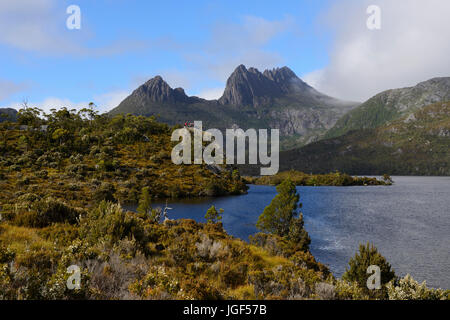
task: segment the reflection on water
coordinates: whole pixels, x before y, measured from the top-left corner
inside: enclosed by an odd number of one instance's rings
[[[300,194],[305,222],[305,226],[311,237],[311,251],[318,261],[328,265],[336,276],[341,276],[347,265],[348,260],[355,254],[359,243],[373,242],[393,266],[398,275],[409,273],[418,281],[427,280],[427,285],[435,287],[450,288],[450,177],[394,177],[395,184],[391,186],[349,187],[296,187]],[[202,222],[207,209],[212,205],[225,210],[223,217],[224,227],[228,233],[247,241],[248,236],[258,231],[254,226],[258,217],[276,194],[275,188],[270,186],[251,186],[247,195],[213,198],[179,200],[169,202],[171,209],[169,216],[173,219],[190,218]],[[154,205],[164,207],[165,203],[158,203]]]

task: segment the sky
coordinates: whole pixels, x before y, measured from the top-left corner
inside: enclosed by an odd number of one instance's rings
[[[221,97],[228,77],[239,64],[260,69],[288,66],[300,77],[323,93],[346,100],[363,101],[384,90],[398,87],[411,86],[434,77],[450,76],[450,24],[447,17],[450,11],[450,0],[330,0],[228,1],[80,0],[0,0],[0,107],[20,108],[24,101],[33,106],[47,110],[60,107],[83,108],[93,101],[102,113],[116,106],[137,87],[154,76],[160,75],[173,87],[183,87],[187,94],[212,99]],[[73,4],[80,8],[80,29],[68,29],[66,21],[72,15],[66,9]],[[373,15],[366,10],[370,4],[380,7],[380,29],[368,29],[367,20]]]

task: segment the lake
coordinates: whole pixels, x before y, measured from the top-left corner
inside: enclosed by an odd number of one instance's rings
[[[317,260],[329,266],[334,275],[339,277],[344,273],[350,259],[358,249],[358,243],[372,242],[391,264],[398,275],[409,273],[419,282],[426,280],[428,286],[450,289],[450,177],[393,177],[395,183],[391,186],[318,187],[297,187],[303,206],[302,210],[305,222],[305,227],[311,238],[310,250]],[[254,226],[259,216],[276,194],[275,187],[251,185],[247,195],[174,201],[169,201],[169,217],[173,219],[188,218],[203,222],[206,211],[211,205],[224,209],[223,222],[225,230],[232,235],[248,241],[248,236],[259,231]],[[164,206],[164,203],[158,203],[154,206]]]

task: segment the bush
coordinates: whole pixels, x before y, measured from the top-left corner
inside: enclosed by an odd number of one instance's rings
[[[93,197],[95,201],[99,202],[104,201],[115,202],[116,200],[114,196],[114,194],[116,191],[115,186],[112,184],[107,182],[103,182],[94,192]]]
[[[222,219],[222,215],[224,211],[223,209],[219,209],[219,211],[218,212],[213,204],[207,211],[205,215],[205,219],[207,220],[207,223],[217,223],[221,221]]]
[[[223,186],[222,184],[215,180],[210,180],[212,181],[209,181],[204,190],[204,194],[207,196],[218,196],[225,195],[227,192]]]
[[[120,205],[109,202],[102,201],[97,208],[90,211],[85,218],[83,218],[80,224],[80,235],[92,243],[96,243],[103,239],[111,243],[116,243],[120,240],[127,238],[131,239],[134,237],[138,243],[144,247],[145,245],[145,237],[142,222],[132,213],[125,213]]]
[[[395,272],[391,269],[391,265],[387,261],[378,251],[374,246],[367,243],[366,247],[360,243],[359,249],[359,253],[356,253],[354,257],[349,260],[349,267],[343,275],[342,279],[351,282],[356,281],[359,287],[363,289],[371,297],[382,298],[386,298],[386,284],[392,280],[396,280]],[[367,287],[367,280],[370,275],[367,274],[367,270],[370,265],[375,265],[379,267],[381,272],[381,282],[382,290],[369,290]]]
[[[398,286],[395,286],[394,281],[389,282],[387,285],[387,289],[389,300],[440,300],[444,299],[449,300],[450,298],[450,290],[445,291],[441,289],[431,289],[427,288],[425,281],[420,284],[415,280],[408,274],[406,276],[398,281]]]
[[[66,223],[75,224],[82,211],[69,206],[62,201],[51,198],[35,201],[31,206],[31,210],[27,212],[17,215],[15,219],[15,223],[22,226],[40,228],[46,227],[54,223]]]

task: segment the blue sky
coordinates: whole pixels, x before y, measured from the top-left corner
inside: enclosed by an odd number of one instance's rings
[[[165,1],[123,0],[0,0],[0,106],[18,106],[23,100],[46,109],[64,105],[78,107],[93,100],[103,111],[115,106],[136,87],[155,75],[161,75],[173,87],[183,86],[188,94],[211,98],[220,96],[228,76],[239,63],[261,69],[287,65],[300,76],[326,93],[343,98],[357,100],[366,98],[387,86],[412,84],[429,76],[448,75],[450,69],[444,57],[438,56],[431,68],[417,68],[417,62],[426,57],[424,52],[410,60],[401,58],[401,52],[410,50],[414,39],[393,46],[391,37],[403,35],[407,27],[397,21],[398,15],[406,13],[405,19],[425,10],[417,2],[418,6],[393,6],[391,1],[314,0],[276,1]],[[385,13],[387,28],[376,33],[367,29],[365,23],[367,16],[365,9],[369,3],[378,3]],[[430,0],[438,6],[428,13],[425,21],[412,27],[412,34],[423,33],[424,37],[428,35],[427,23],[431,20],[448,27],[440,11],[448,7],[444,0]],[[81,8],[81,30],[66,29],[67,8],[72,3]],[[387,76],[400,60],[404,67],[391,76]],[[434,35],[433,41],[448,40],[448,34],[442,34],[443,40]],[[445,44],[438,48],[445,54],[450,52]],[[367,85],[359,87],[362,79],[367,80]]]

